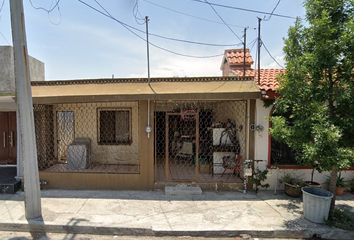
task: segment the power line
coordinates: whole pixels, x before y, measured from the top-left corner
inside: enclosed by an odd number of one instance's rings
[[[146,42],[146,39],[145,39],[135,32],[126,24],[115,18],[100,4],[99,4],[101,7],[106,13],[103,12],[96,8],[81,0],[77,0],[81,3],[92,9],[101,14],[119,23],[120,24],[130,32],[145,42]],[[149,42],[150,45],[161,50],[177,55],[185,57],[196,58],[210,58],[223,56],[223,54],[214,55],[204,56],[200,56],[183,54],[176,52]],[[96,0],[94,1],[98,3],[98,1]]]
[[[139,0],[135,0],[135,2],[133,8],[133,15],[135,20],[137,24],[142,25],[146,24],[145,23],[145,19],[142,16],[139,10]]]
[[[235,46],[240,45],[243,43],[233,44],[222,44],[208,43],[195,41],[180,39],[169,37],[163,36],[158,34],[150,33],[148,34],[151,36],[152,36],[168,40],[173,41],[181,42],[190,44],[203,45],[207,46],[224,47]],[[116,21],[125,26],[141,33],[144,33],[145,35],[145,31],[141,30],[115,18]],[[99,2],[95,0],[95,1],[109,16],[109,17],[113,18],[114,17],[110,14],[108,12]]]
[[[229,30],[240,40],[243,45],[243,41],[232,29],[224,20],[221,16],[216,10],[213,6],[214,5],[210,4],[207,0],[204,0],[205,3],[209,4],[210,8],[211,7],[214,12],[220,19]]]
[[[276,64],[282,68],[283,68],[285,67],[281,65],[272,55],[268,49],[263,41],[264,40],[261,40],[262,44],[264,47],[269,56],[273,59]]]
[[[0,7],[0,14],[1,12],[2,11],[4,6],[5,0],[3,0]]]
[[[57,1],[51,8],[47,9],[43,7],[38,6],[40,7],[38,7],[33,4],[32,0],[29,0],[30,3],[33,8],[37,10],[42,10],[48,13],[48,14],[53,11],[57,8],[61,0],[57,0]]]
[[[262,19],[265,21],[269,21],[274,13],[274,12],[280,3],[281,0],[278,0],[278,1],[273,9],[271,13],[267,19],[266,18]]]
[[[206,18],[205,18],[198,16],[193,15],[180,11],[164,6],[153,2],[148,0],[143,0],[143,1],[155,6],[172,12],[186,16],[197,19],[208,22],[218,24],[224,25],[224,23],[222,22],[216,21]],[[229,24],[229,26],[231,26],[244,29],[244,26],[237,25],[233,24]]]
[[[208,3],[214,6],[216,6],[231,9],[243,11],[255,13],[266,14],[266,15],[270,15],[271,13],[263,11],[255,10],[251,9],[243,8],[227,5],[220,4],[214,3]],[[284,18],[293,19],[298,19],[295,17],[287,15],[277,14],[274,13],[271,15]],[[193,1],[198,2],[206,4],[206,2],[201,0],[190,0]]]

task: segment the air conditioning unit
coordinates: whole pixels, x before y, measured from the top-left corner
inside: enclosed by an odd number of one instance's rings
[[[67,151],[67,160],[68,168],[72,170],[78,170],[85,169],[89,168],[91,160],[91,140],[88,138],[77,138],[68,146]]]

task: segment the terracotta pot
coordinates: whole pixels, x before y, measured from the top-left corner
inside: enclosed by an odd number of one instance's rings
[[[336,195],[338,195],[339,196],[344,194],[345,188],[343,187],[336,187]]]

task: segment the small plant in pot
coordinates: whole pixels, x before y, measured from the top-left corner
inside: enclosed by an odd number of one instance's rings
[[[280,180],[280,183],[284,183],[284,190],[287,195],[293,197],[300,197],[302,193],[301,188],[305,186],[306,186],[305,182],[300,179],[296,177],[294,177],[289,174],[285,174]]]
[[[345,191],[346,185],[344,179],[341,175],[341,174],[340,172],[337,178],[336,185],[336,195],[343,195]]]

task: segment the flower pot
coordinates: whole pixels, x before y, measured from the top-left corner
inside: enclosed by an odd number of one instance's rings
[[[301,187],[297,185],[293,185],[288,183],[284,183],[284,189],[286,194],[291,197],[297,197],[297,198],[301,196],[302,192],[301,191]]]
[[[306,187],[302,188],[303,198],[303,207],[304,217],[308,220],[315,223],[324,223],[328,218],[331,202],[332,197],[333,199],[333,194],[330,192],[321,188],[317,188]]]
[[[336,192],[335,190],[336,194],[337,195],[339,196],[344,194],[345,188],[343,187],[336,187]]]

